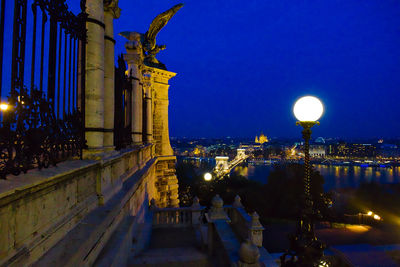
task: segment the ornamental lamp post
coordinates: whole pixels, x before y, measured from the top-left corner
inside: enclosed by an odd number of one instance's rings
[[[302,136],[304,140],[304,200],[303,207],[297,227],[296,233],[290,237],[290,247],[289,251],[281,256],[281,262],[282,266],[321,266],[324,262],[321,260],[325,246],[322,242],[318,241],[314,232],[314,220],[316,216],[316,212],[314,212],[313,202],[310,190],[311,182],[311,174],[309,148],[309,143],[311,136],[311,129],[314,125],[319,124],[318,120],[323,113],[324,109],[320,100],[313,96],[304,96],[297,100],[293,109],[294,114],[297,119],[296,125],[299,125],[303,127]],[[290,260],[285,258],[290,255]]]

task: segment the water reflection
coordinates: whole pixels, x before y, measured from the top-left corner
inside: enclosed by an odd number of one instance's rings
[[[387,168],[375,167],[345,166],[314,165],[314,168],[320,172],[324,176],[325,180],[324,188],[326,191],[337,188],[343,188],[350,187],[354,188],[359,186],[363,182],[370,182],[372,181],[383,184],[388,183],[400,183],[400,167]],[[265,183],[270,172],[274,167],[270,165],[249,165],[247,166],[242,166],[235,168],[235,172],[250,179]]]

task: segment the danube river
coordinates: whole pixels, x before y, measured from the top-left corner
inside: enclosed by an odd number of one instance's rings
[[[319,171],[323,176],[325,180],[324,189],[326,191],[333,189],[345,188],[349,187],[354,188],[358,187],[360,183],[374,181],[381,184],[394,183],[400,183],[400,167],[387,168],[373,167],[347,166],[342,166],[314,165],[315,169]],[[244,176],[252,180],[258,181],[262,183],[266,183],[269,172],[273,169],[273,165],[252,165],[248,164],[247,166],[239,166],[234,169],[236,173]]]

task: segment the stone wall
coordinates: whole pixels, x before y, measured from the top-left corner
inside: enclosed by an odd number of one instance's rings
[[[40,258],[55,245],[59,247],[60,240],[68,242],[68,236],[76,229],[82,230],[83,222],[89,218],[99,217],[100,221],[96,226],[105,228],[96,230],[96,234],[91,234],[91,239],[85,238],[87,253],[94,253],[89,259],[95,260],[95,254],[99,252],[118,223],[126,215],[134,215],[147,200],[156,197],[154,168],[156,163],[152,150],[152,145],[148,145],[114,153],[112,156],[97,160],[77,160],[60,163],[57,167],[53,167],[41,171],[33,170],[24,175],[16,177],[10,177],[6,180],[0,180],[0,234],[0,266],[22,266],[29,265]],[[89,224],[86,233],[93,230],[96,228]],[[107,211],[102,210],[107,206]],[[82,247],[81,252],[86,252]]]
[[[155,186],[158,192],[157,197],[159,198],[155,198],[157,206],[162,208],[167,207],[179,207],[178,190],[178,185],[175,166],[176,162],[176,156],[165,156],[163,157],[159,157],[156,166],[156,173],[155,175],[156,179]]]

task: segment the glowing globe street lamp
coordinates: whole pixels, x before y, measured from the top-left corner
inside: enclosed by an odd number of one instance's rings
[[[290,251],[281,256],[281,262],[282,266],[294,266],[292,262],[296,262],[295,266],[317,266],[321,263],[321,259],[323,255],[324,244],[316,239],[314,231],[314,219],[316,215],[313,208],[313,202],[310,191],[311,181],[311,174],[309,148],[309,141],[311,137],[311,129],[314,125],[319,124],[318,119],[322,116],[324,109],[322,103],[318,98],[311,96],[304,96],[296,101],[293,110],[295,116],[298,120],[295,124],[303,127],[302,136],[304,140],[304,205],[295,235],[291,237]],[[286,256],[291,255],[291,259],[286,262]]]

